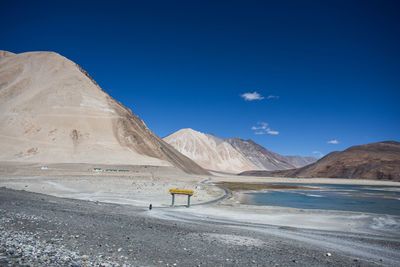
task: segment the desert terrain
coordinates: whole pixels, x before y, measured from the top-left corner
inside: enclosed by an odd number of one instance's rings
[[[371,168],[384,174],[376,178],[397,180],[398,168],[398,145],[391,142],[373,146],[366,149],[353,149],[348,157],[335,158],[339,175],[332,179],[318,177],[327,177],[326,166],[326,157],[308,166],[292,169],[316,160],[297,156],[284,157],[266,149],[252,141],[238,138],[226,139],[186,129],[162,139],[152,132],[140,118],[108,94],[77,64],[59,54],[51,52],[31,52],[16,54],[0,50],[0,265],[23,266],[227,266],[260,266],[291,265],[314,266],[328,265],[341,266],[400,266],[400,216],[377,213],[282,207],[278,205],[251,205],[248,192],[263,192],[278,189],[302,188],[304,182],[310,188],[324,184],[388,185],[396,189],[400,184],[394,181],[353,179],[340,179],[361,165],[363,172],[372,175]],[[262,175],[266,170],[283,169],[286,173],[310,169],[317,170],[306,178],[273,178]],[[190,208],[186,207],[187,196],[177,195],[172,208],[169,189],[181,189],[194,190]],[[254,169],[260,177],[232,174]],[[395,152],[380,147],[396,146]],[[361,161],[357,160],[363,153],[367,156]],[[382,161],[382,153],[390,155]]]
[[[0,263],[52,265],[75,264],[85,266],[114,266],[118,265],[179,266],[252,265],[256,266],[295,265],[319,266],[324,265],[361,266],[394,266],[400,264],[400,237],[398,233],[400,220],[398,216],[339,211],[307,210],[279,207],[244,205],[239,203],[244,192],[226,190],[218,184],[222,182],[239,183],[300,183],[315,184],[328,183],[400,186],[395,182],[366,180],[245,177],[226,174],[195,175],[187,174],[176,168],[157,166],[103,165],[83,164],[54,164],[43,166],[38,164],[2,163],[0,168],[2,249]],[[186,207],[186,196],[176,196],[176,207],[171,207],[171,196],[167,191],[172,188],[190,189],[195,191],[190,209]],[[33,246],[41,253],[31,252]],[[150,203],[154,208],[149,210]]]

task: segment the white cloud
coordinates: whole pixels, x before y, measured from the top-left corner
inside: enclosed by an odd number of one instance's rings
[[[277,135],[280,133],[277,131],[273,130],[268,127],[268,123],[262,122],[258,122],[257,125],[259,126],[252,126],[251,129],[256,132],[253,133],[258,135],[262,134],[266,134],[265,133],[272,135]]]
[[[331,144],[339,144],[339,141],[335,139],[329,141],[326,143]]]
[[[279,96],[274,95],[270,95],[266,98],[269,99],[278,99],[281,97]]]
[[[256,92],[256,91],[252,93],[245,93],[240,96],[245,99],[247,101],[261,100],[265,98],[259,94],[259,93]]]
[[[258,122],[257,124],[261,126],[252,126],[252,128],[250,129],[255,130],[266,130],[268,127],[268,123],[262,122]]]
[[[271,135],[277,135],[280,133],[278,131],[274,131],[274,130],[267,129],[267,133]]]
[[[324,154],[319,151],[313,151],[312,153],[316,155],[316,156],[320,158],[324,156]]]

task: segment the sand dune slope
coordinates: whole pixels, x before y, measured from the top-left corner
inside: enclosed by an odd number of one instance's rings
[[[56,53],[50,52],[33,52],[14,54],[0,50],[0,161],[15,161],[53,163],[57,162],[68,163],[94,163],[169,166],[175,166],[187,172],[202,174],[207,172],[191,160],[178,152],[159,138],[145,125],[143,121],[101,89],[89,75],[75,63]]]

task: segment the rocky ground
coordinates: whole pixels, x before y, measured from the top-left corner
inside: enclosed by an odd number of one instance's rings
[[[375,237],[348,237],[368,246],[369,241],[372,245],[379,244],[383,256],[368,256],[368,248],[365,256],[360,257],[350,250],[346,253],[336,253],[316,244],[294,239],[287,235],[270,234],[268,228],[260,228],[249,226],[238,226],[231,223],[192,219],[182,220],[164,219],[151,214],[156,211],[125,205],[120,205],[59,198],[33,193],[0,188],[0,266],[155,266],[316,266],[357,266],[396,265],[396,258],[388,261],[389,255],[383,251],[399,251],[400,240],[385,240]],[[301,230],[280,228],[282,232],[298,231],[302,234]],[[327,238],[333,235],[341,235],[330,232],[320,234]],[[169,216],[174,216],[172,211]]]

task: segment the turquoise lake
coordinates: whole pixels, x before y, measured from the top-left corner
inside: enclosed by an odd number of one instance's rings
[[[359,185],[342,185],[320,184],[292,184],[318,188],[314,190],[271,190],[267,192],[257,193],[246,193],[251,197],[246,204],[275,206],[288,207],[302,209],[311,209],[332,210],[349,211],[396,215],[400,215],[400,186],[381,186]]]

